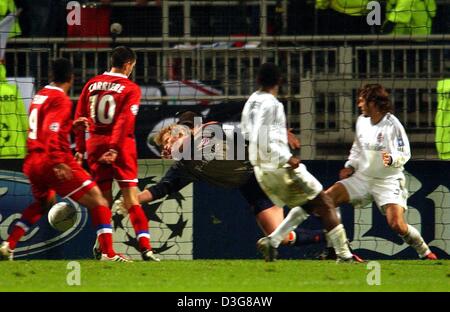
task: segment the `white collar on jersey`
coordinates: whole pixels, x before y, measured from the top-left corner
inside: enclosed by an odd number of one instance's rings
[[[64,90],[61,88],[49,85],[46,85],[45,88],[54,90],[58,90],[64,93]]]
[[[126,75],[118,73],[106,72],[104,72],[104,75],[108,75],[113,76],[124,78],[128,78]]]

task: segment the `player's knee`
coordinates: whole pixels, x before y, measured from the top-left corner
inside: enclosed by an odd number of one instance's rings
[[[405,232],[406,225],[402,219],[402,218],[396,216],[394,217],[389,218],[388,223],[391,229],[397,233],[401,233]]]
[[[102,196],[100,195],[98,196],[97,196],[95,200],[96,202],[96,206],[104,206],[108,207],[109,205],[108,201]]]
[[[85,195],[86,197],[82,200],[88,208],[94,208],[98,206],[104,206],[108,207],[109,205],[108,201],[107,200],[102,194],[99,188],[98,187],[94,187]]]
[[[317,205],[314,212],[318,215],[321,216],[332,214],[335,209],[334,203],[333,202],[330,196],[329,196],[324,192],[323,191],[318,195],[317,199],[318,199]]]

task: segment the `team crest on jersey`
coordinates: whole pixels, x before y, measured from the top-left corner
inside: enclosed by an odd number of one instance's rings
[[[399,134],[397,139],[398,147],[400,147],[400,148],[404,146],[405,145],[402,137],[401,134]]]
[[[60,127],[60,124],[57,122],[53,122],[49,127],[50,131],[54,132],[58,132]]]
[[[383,134],[380,132],[377,136],[377,141],[378,143],[382,143],[383,142],[383,138],[384,138]]]
[[[137,115],[139,110],[139,106],[137,105],[132,105],[130,109],[132,114],[136,116]]]

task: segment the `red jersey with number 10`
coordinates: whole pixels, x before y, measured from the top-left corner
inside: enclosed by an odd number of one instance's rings
[[[110,148],[120,151],[120,145],[126,137],[134,137],[135,119],[138,112],[141,95],[141,91],[138,85],[128,79],[128,77],[122,74],[106,72],[97,76],[88,81],[83,90],[78,102],[75,118],[83,117],[87,117],[89,121],[89,133],[92,135],[104,135],[110,137]],[[77,149],[80,153],[85,151],[84,146],[77,139]]]
[[[42,89],[34,96],[29,108],[29,129],[27,141],[28,154],[39,153],[43,153],[43,157],[46,157],[48,162],[55,165],[66,162],[68,158],[72,158],[70,146],[69,137],[72,127],[71,111],[72,107],[72,103],[70,99],[61,88],[48,85]]]

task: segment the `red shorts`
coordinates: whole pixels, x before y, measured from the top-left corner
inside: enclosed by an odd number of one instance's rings
[[[107,164],[99,163],[98,160],[103,154],[109,150],[110,137],[102,135],[92,135],[87,141],[88,164],[92,175],[102,191],[109,191],[112,187],[112,182],[114,179],[119,183],[120,187],[130,187],[137,186],[138,182],[138,176],[137,153],[135,139],[128,137],[121,143],[121,150],[118,155],[116,161],[112,164]]]
[[[80,198],[96,185],[92,180],[91,176],[74,160],[72,155],[68,155],[65,162],[72,170],[73,176],[71,180],[62,182],[55,176],[52,165],[50,165],[46,156],[44,153],[31,153],[25,160],[23,167],[23,171],[30,181],[33,196],[39,201],[50,199],[55,192],[62,197],[69,197],[76,202]]]

